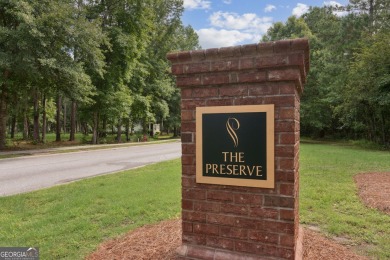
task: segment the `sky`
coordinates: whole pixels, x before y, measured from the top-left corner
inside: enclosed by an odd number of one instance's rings
[[[191,25],[197,33],[199,37],[199,42],[203,49],[225,47],[259,42],[262,36],[273,23],[278,22],[286,22],[288,17],[292,15],[299,16],[307,12],[310,6],[316,6],[321,7],[325,5],[346,5],[349,0],[338,0],[334,1],[322,0],[281,0],[277,1],[267,0],[184,0],[184,6],[185,10],[182,19],[184,25]]]

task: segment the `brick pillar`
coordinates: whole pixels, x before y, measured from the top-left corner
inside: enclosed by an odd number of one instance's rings
[[[299,218],[298,201],[299,185],[300,98],[309,68],[309,47],[306,39],[297,39],[224,48],[171,53],[166,56],[172,62],[172,73],[177,77],[177,86],[181,89],[182,173],[182,246],[178,249],[179,259],[291,259],[300,259]],[[227,106],[258,105],[261,104],[274,104],[275,112],[275,136],[275,188],[271,189],[196,183],[196,121],[195,113],[196,107],[213,106]]]

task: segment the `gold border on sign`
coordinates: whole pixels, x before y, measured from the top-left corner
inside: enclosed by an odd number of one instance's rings
[[[256,105],[234,106],[201,107],[196,107],[196,183],[213,184],[239,186],[266,188],[274,188],[275,184],[274,171],[274,104],[269,104],[265,105]],[[248,113],[251,112],[266,112],[266,142],[267,150],[266,154],[267,158],[267,180],[240,179],[238,178],[211,177],[203,176],[202,172],[203,166],[203,148],[202,141],[203,137],[202,128],[202,114],[216,114],[239,113]]]

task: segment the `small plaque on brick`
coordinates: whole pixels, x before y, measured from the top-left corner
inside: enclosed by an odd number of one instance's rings
[[[196,179],[197,183],[202,183],[226,185],[255,187],[270,188],[274,188],[274,104],[267,105],[231,106],[205,107],[196,107]]]

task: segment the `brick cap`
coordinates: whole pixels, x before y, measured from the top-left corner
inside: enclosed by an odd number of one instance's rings
[[[309,44],[308,39],[303,38],[294,39],[284,40],[269,42],[264,42],[257,44],[253,44],[234,46],[229,47],[215,48],[200,50],[185,51],[173,52],[168,53],[166,57],[170,61],[174,64],[179,63],[184,63],[200,61],[209,59],[214,58],[224,58],[246,56],[254,56],[270,54],[274,54],[288,52],[295,52],[300,51],[304,53],[305,57],[305,63],[306,71],[310,70],[309,69]]]

